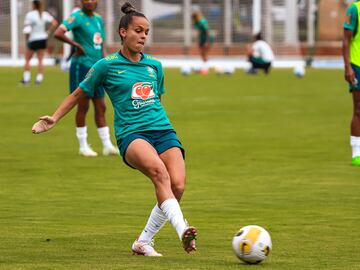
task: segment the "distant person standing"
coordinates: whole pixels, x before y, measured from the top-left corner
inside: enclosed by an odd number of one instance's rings
[[[247,48],[248,61],[251,63],[251,67],[249,71],[247,72],[250,74],[256,74],[258,70],[259,69],[260,69],[264,70],[265,74],[269,74],[271,66],[274,59],[274,55],[273,51],[271,47],[267,42],[262,39],[262,36],[260,32],[253,37],[253,43],[248,45]]]
[[[211,36],[208,22],[201,12],[200,11],[196,11],[192,13],[192,18],[194,25],[195,28],[198,29],[198,44],[200,52],[200,55],[203,62],[203,64],[200,70],[201,73],[206,74],[208,73],[208,66],[207,62],[210,49],[213,42],[213,37]]]
[[[349,84],[349,89],[352,94],[353,104],[353,113],[351,123],[351,132],[350,143],[352,147],[352,165],[360,166],[360,82],[360,43],[359,26],[360,22],[359,18],[360,6],[360,2],[356,1],[349,6],[346,15],[348,20],[344,23],[343,50],[343,56],[345,68],[345,73],[344,75],[345,79]]]
[[[75,48],[75,52],[71,59],[70,72],[70,93],[76,90],[78,86],[93,65],[104,56],[104,46],[105,34],[103,21],[101,16],[93,11],[97,8],[97,0],[81,0],[81,9],[74,12],[59,26],[55,32],[55,37],[60,40],[71,45]],[[95,122],[98,129],[98,133],[103,143],[103,155],[118,155],[118,150],[113,145],[110,139],[110,135],[109,128],[106,124],[105,114],[106,108],[104,96],[105,96],[104,87],[100,86],[92,97],[84,96],[78,100],[76,116],[76,134],[80,145],[79,154],[84,156],[91,157],[99,155],[90,147],[87,141],[86,115],[88,111],[91,98],[94,105],[95,115]],[[74,39],[71,39],[64,34],[68,31],[72,31]]]
[[[28,12],[25,17],[23,33],[25,34],[26,45],[25,54],[25,63],[24,67],[23,78],[20,82],[24,85],[28,85],[31,78],[30,61],[35,52],[38,59],[38,73],[36,77],[35,83],[39,84],[43,81],[44,75],[44,71],[43,60],[47,46],[47,42],[48,36],[57,27],[58,23],[48,12],[43,10],[42,3],[38,0],[34,0],[32,3],[32,11]],[[52,25],[46,30],[46,24],[49,23]]]

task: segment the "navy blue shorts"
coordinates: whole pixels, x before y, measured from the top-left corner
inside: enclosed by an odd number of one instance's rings
[[[71,93],[77,89],[80,83],[84,80],[86,75],[90,68],[88,68],[84,65],[80,63],[74,62],[72,60],[70,67],[70,93]],[[102,98],[105,96],[105,92],[103,87],[99,87],[95,92],[93,98]]]
[[[171,130],[162,130],[148,131],[138,132],[130,134],[122,139],[119,139],[117,142],[119,149],[121,157],[122,156],[124,163],[131,167],[133,167],[127,163],[126,158],[125,160],[126,151],[131,142],[137,139],[142,139],[146,141],[152,145],[155,149],[159,155],[169,149],[173,147],[177,147],[181,150],[184,160],[185,158],[185,151],[183,147],[174,130],[170,129]]]

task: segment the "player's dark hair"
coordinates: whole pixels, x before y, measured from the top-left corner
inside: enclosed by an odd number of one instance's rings
[[[255,37],[255,40],[263,40],[261,32],[257,33],[254,37]]]
[[[38,10],[40,17],[41,18],[43,10],[41,1],[37,0],[33,0],[32,2],[35,9]]]
[[[122,12],[126,14],[121,17],[118,30],[121,28],[127,29],[129,25],[132,21],[134,16],[135,17],[142,17],[146,19],[147,19],[145,15],[142,13],[137,11],[134,6],[129,3],[130,2],[126,2],[122,5],[121,10]],[[121,39],[123,38],[120,35]]]

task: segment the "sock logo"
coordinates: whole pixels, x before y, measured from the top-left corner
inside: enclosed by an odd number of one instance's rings
[[[139,99],[146,100],[155,97],[154,88],[152,83],[146,82],[137,82],[139,83],[134,84],[132,88],[132,98],[135,99]]]

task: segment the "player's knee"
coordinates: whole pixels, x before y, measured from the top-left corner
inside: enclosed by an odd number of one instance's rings
[[[168,185],[170,182],[170,177],[164,165],[155,165],[148,169],[151,179],[153,179],[155,185]]]
[[[172,184],[172,190],[174,194],[178,201],[179,200],[180,200],[185,190],[185,183],[183,182],[180,183]]]
[[[357,102],[355,105],[355,111],[354,109],[355,113],[355,116],[360,118],[360,102]]]
[[[78,113],[82,113],[85,114],[87,113],[89,109],[89,105],[87,104],[79,104],[77,108]]]

